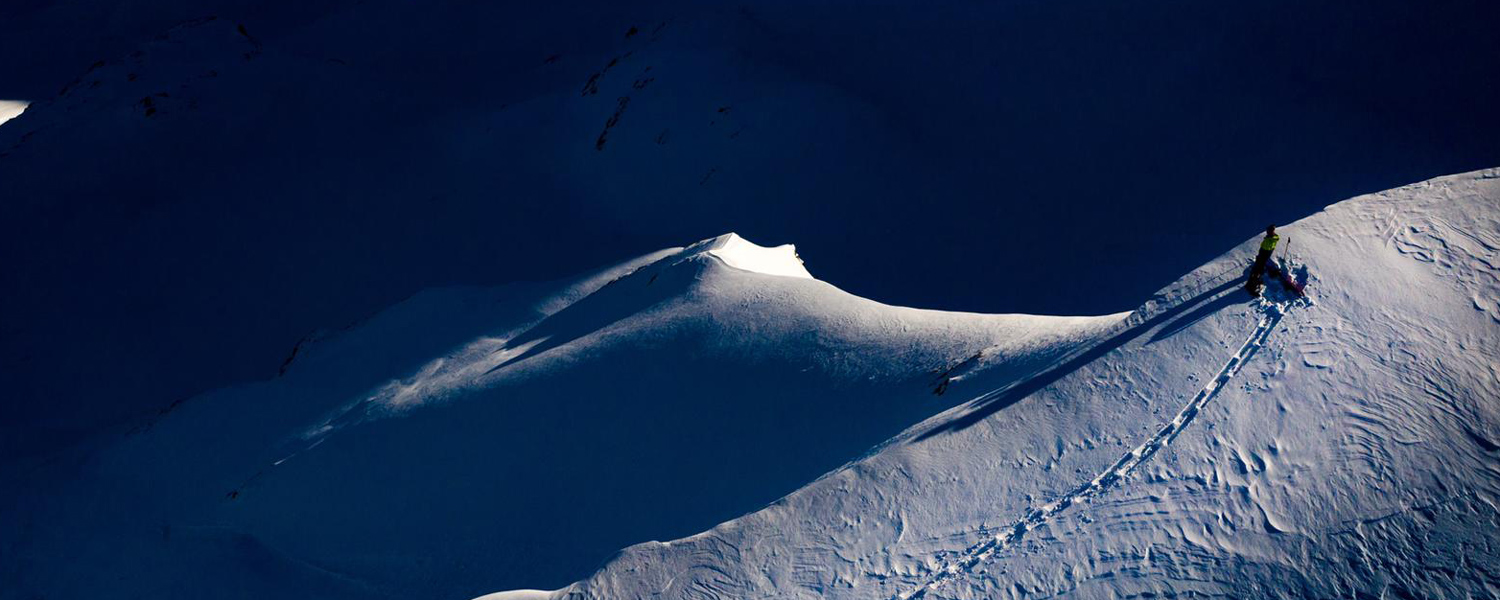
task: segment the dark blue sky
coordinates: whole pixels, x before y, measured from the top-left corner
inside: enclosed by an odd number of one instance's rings
[[[270,375],[296,340],[316,328],[339,328],[426,286],[552,279],[733,230],[760,244],[796,243],[814,275],[858,295],[893,304],[968,311],[1093,314],[1130,310],[1157,289],[1273,223],[1293,221],[1340,199],[1441,175],[1500,165],[1500,10],[1493,1],[1133,3],[1088,0],[973,3],[756,2],[710,9],[683,2],[504,3],[433,2],[213,3],[53,3],[39,0],[0,6],[0,98],[36,101],[29,113],[0,129],[0,206],[5,211],[6,361],[17,404],[68,403],[107,382],[148,405],[232,381]],[[175,23],[208,13],[247,27],[264,53],[240,59],[246,41],[221,32],[200,47],[161,41],[137,60],[128,56]],[[82,347],[107,359],[90,382],[55,382]],[[148,117],[140,97],[171,92]],[[586,80],[602,71],[602,93],[587,94]],[[60,99],[57,91],[76,78],[85,85]],[[90,76],[84,72],[100,58],[114,63]]]

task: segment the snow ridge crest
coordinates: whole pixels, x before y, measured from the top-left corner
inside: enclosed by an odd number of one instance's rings
[[[788,244],[772,247],[761,246],[747,240],[735,233],[731,232],[701,241],[685,249],[683,255],[690,256],[705,254],[713,256],[728,266],[745,271],[781,276],[810,279],[815,279],[807,270],[797,253],[794,245]]]

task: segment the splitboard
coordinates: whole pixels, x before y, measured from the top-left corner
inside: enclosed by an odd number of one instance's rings
[[[1301,297],[1305,295],[1304,290],[1307,281],[1297,282],[1292,276],[1289,269],[1285,268],[1281,263],[1282,261],[1279,259],[1271,262],[1267,266],[1267,273],[1281,283],[1286,290],[1293,292],[1296,296]]]
[[[1283,259],[1268,260],[1263,277],[1279,283],[1282,288],[1299,298],[1305,296],[1306,281],[1298,282],[1294,277]],[[1246,289],[1253,297],[1260,297],[1265,284],[1263,281],[1253,280],[1247,282]]]

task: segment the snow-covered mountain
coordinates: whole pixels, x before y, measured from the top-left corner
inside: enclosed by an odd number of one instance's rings
[[[559,588],[556,592],[502,592],[495,598],[1004,597],[1035,595],[1448,596],[1493,594],[1500,476],[1500,280],[1500,170],[1449,177],[1342,202],[1283,229],[1285,248],[1310,279],[1308,300],[1274,294],[1254,303],[1239,288],[1255,239],[1190,273],[1128,314],[1080,318],[955,313],[883,306],[817,280],[791,247],[763,248],[732,234],[639,257],[581,277],[556,283],[432,289],[393,306],[357,326],[302,343],[276,378],[186,399],[125,431],[96,436],[69,449],[10,459],[0,470],[0,597],[466,598],[506,589]]]
[[[798,2],[755,0],[730,5],[674,0],[519,2],[356,0],[23,0],[0,3],[0,117],[23,101],[26,110],[0,128],[0,457],[47,454],[213,389],[272,378],[301,341],[348,326],[427,288],[544,280],[731,230],[763,243],[798,242],[823,278],[861,296],[908,307],[1098,315],[1122,310],[1218,254],[1247,231],[1306,215],[1333,200],[1430,177],[1500,164],[1492,106],[1500,105],[1500,46],[1493,0],[1121,4],[1099,0],[1032,2]]]
[[[1497,164],[1494,1],[1129,4],[1084,0],[984,3],[594,1],[506,3],[460,1],[29,0],[0,4],[0,148],[0,598],[470,598],[502,590],[500,597],[988,597],[1064,595],[1495,596],[1497,375],[1497,171],[1474,172],[1347,201],[1283,229],[1312,297],[1252,303],[1236,289],[1254,239],[1217,256],[1246,232],[1362,191]],[[892,307],[860,296],[914,306],[1077,314],[1135,310],[1096,318],[974,314]],[[729,230],[802,247],[761,247],[733,234],[614,261]]]
[[[653,253],[575,280],[554,284],[434,290],[413,297],[350,331],[301,345],[276,379],[189,399],[119,436],[108,436],[69,452],[7,465],[7,479],[25,483],[5,491],[6,593],[87,596],[104,583],[149,596],[237,597],[243,589],[282,596],[458,597],[523,584],[560,586],[587,572],[620,548],[647,538],[684,536],[763,506],[973,390],[1010,382],[1034,373],[1079,345],[1097,340],[1125,316],[1078,318],[948,313],[892,307],[855,297],[811,277],[791,247],[762,248],[729,233],[685,248]]]
[[[1288,295],[1254,302],[1239,288],[1252,240],[1179,280],[1114,327],[1083,354],[1031,379],[1021,378],[915,425],[873,451],[761,510],[684,539],[631,546],[589,578],[557,592],[510,592],[487,598],[951,598],[1224,596],[1231,597],[1493,597],[1500,584],[1500,335],[1500,169],[1443,178],[1341,202],[1283,229],[1288,252],[1311,269],[1310,300]]]

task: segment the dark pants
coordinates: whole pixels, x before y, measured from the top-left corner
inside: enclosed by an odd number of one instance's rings
[[[1265,272],[1270,257],[1273,251],[1261,249],[1258,253],[1252,266],[1247,284],[1247,287],[1258,287],[1262,276]]]

